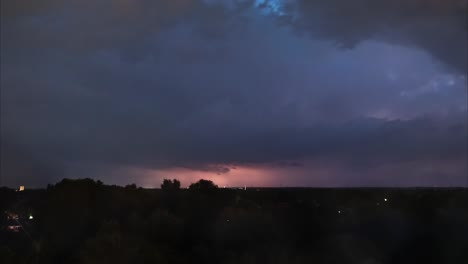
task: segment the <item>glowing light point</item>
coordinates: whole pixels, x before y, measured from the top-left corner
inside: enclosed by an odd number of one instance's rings
[[[384,201],[387,202],[388,201],[387,198],[384,198]]]
[[[31,220],[33,220],[34,219],[32,215],[30,215],[29,218]]]
[[[341,214],[341,210],[338,210],[338,214]]]
[[[25,189],[25,187],[24,186],[20,186],[19,189],[19,191],[24,191]]]

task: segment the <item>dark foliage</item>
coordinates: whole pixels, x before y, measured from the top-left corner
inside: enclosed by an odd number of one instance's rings
[[[161,185],[161,189],[171,191],[175,190],[179,190],[181,185],[179,181],[177,179],[173,179],[172,181],[168,179],[164,179],[162,184]]]
[[[142,189],[132,185],[126,187],[110,186],[87,179],[84,180],[65,180],[44,190],[28,190],[20,193],[7,189],[0,189],[1,220],[0,225],[4,228],[7,222],[5,211],[16,212],[24,229],[16,233],[1,229],[0,234],[0,263],[113,263],[289,263],[468,263],[468,193],[466,189],[246,189],[217,189],[215,184],[205,180],[192,184],[190,190],[178,189],[179,185],[174,181],[163,181],[163,190]]]
[[[214,190],[218,188],[219,187],[212,182],[213,181],[207,180],[202,179],[195,183],[192,183],[189,187],[190,190],[198,190],[205,191]]]

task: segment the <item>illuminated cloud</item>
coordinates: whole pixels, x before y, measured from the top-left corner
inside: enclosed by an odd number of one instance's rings
[[[460,22],[467,7],[454,1],[435,3],[440,8],[420,2],[358,1],[198,1],[194,0],[134,1],[61,1],[3,0],[1,11],[1,131],[2,171],[6,184],[17,185],[18,181],[41,185],[66,177],[96,177],[108,182],[135,182],[156,184],[165,175],[174,177],[178,174],[187,182],[198,177],[212,177],[221,185],[240,184],[249,178],[252,185],[400,185],[433,182],[455,185],[462,183],[466,166],[457,162],[456,172],[447,166],[466,157],[466,53],[466,25]],[[423,173],[428,163],[437,163],[436,173]],[[415,177],[409,182],[405,177],[410,170],[408,164],[414,164]],[[307,33],[307,37],[294,33]]]
[[[314,38],[323,38],[335,41],[338,47],[353,48],[365,40],[380,40],[392,43],[419,47],[427,51],[441,61],[463,73],[468,70],[467,36],[468,32],[467,20],[468,4],[463,0],[437,0],[433,1],[417,0],[398,0],[394,1],[380,0],[356,0],[352,1],[342,0],[323,1],[319,0],[271,1],[266,0],[264,6],[280,11],[272,12],[282,25],[290,26],[300,32],[307,32]]]

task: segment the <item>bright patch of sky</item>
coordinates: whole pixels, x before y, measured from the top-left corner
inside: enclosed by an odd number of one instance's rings
[[[256,0],[255,2],[255,6],[257,7],[261,7],[261,11],[264,15],[265,14],[284,15],[285,14],[282,10],[281,1],[279,0]]]

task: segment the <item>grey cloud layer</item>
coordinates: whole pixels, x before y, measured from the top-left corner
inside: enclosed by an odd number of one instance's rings
[[[468,44],[467,2],[463,0],[398,0],[394,1],[380,0],[356,0],[350,1],[340,0],[323,1],[319,0],[267,1],[265,2],[278,2],[283,12],[275,14],[281,24],[291,26],[300,32],[308,32],[315,37],[331,39],[337,42],[338,46],[349,48],[353,47],[363,40],[374,39],[384,40],[390,43],[398,43],[411,46],[421,47],[446,64],[466,74],[467,68],[468,53],[466,48]]]
[[[354,21],[351,17],[339,19],[330,14],[331,5],[311,1],[322,10],[315,16],[315,8],[299,1],[301,20],[285,20],[294,28],[316,32],[316,28],[308,26],[316,18],[321,26],[319,36],[304,38],[290,33],[289,27],[277,27],[271,20],[244,6],[219,4],[212,1],[99,1],[56,1],[2,0],[1,47],[1,114],[2,175],[33,175],[41,183],[57,174],[66,176],[70,164],[91,163],[152,168],[185,167],[227,173],[231,164],[265,164],[285,166],[299,166],[302,159],[316,158],[345,161],[351,167],[378,166],[390,162],[406,161],[457,160],[466,156],[466,76],[460,73],[461,65],[452,58],[453,54],[464,56],[467,52],[451,45],[449,55],[442,56],[429,46],[408,35],[396,42],[394,32],[411,33],[400,25],[406,21],[393,12],[389,23],[382,23],[376,8],[372,16],[359,15],[364,21]],[[425,10],[414,27],[415,32],[444,31],[450,40],[459,41],[444,27],[458,26],[459,15],[448,11],[447,24],[432,26],[441,16]],[[358,40],[359,44],[351,50],[337,50],[330,40]],[[456,67],[455,71],[441,68],[431,55]],[[346,6],[355,13],[363,8],[332,1],[337,6]],[[416,46],[399,46],[411,39]],[[369,24],[376,26],[368,30],[362,26]]]

